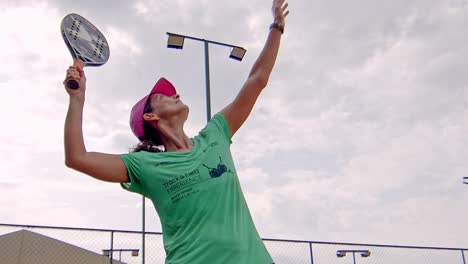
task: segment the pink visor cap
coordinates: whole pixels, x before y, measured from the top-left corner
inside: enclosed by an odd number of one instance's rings
[[[156,83],[151,91],[148,95],[144,97],[134,105],[131,111],[130,118],[130,126],[134,134],[139,140],[143,140],[145,136],[144,127],[144,120],[143,118],[145,107],[149,97],[153,94],[162,94],[168,96],[172,96],[176,94],[176,90],[174,86],[170,82],[164,78],[160,78]]]

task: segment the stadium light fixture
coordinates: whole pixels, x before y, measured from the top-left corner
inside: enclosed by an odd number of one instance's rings
[[[122,252],[130,252],[132,257],[133,255],[134,257],[139,256],[139,249],[103,249],[102,251],[104,256],[112,258],[111,256],[113,252],[119,252],[119,261],[121,261],[121,258]]]
[[[240,61],[242,61],[243,58],[246,52],[247,51],[243,48],[239,47],[234,47],[231,52],[230,57],[231,58]]]
[[[368,250],[337,250],[336,252],[336,256],[339,258],[345,257],[347,253],[352,253],[353,259],[353,263],[356,264],[356,253],[359,253],[361,257],[365,258],[370,256],[371,254],[372,253]]]
[[[168,33],[169,36],[168,39],[167,47],[169,48],[178,49],[183,49],[184,42],[185,38],[184,36],[171,33]]]

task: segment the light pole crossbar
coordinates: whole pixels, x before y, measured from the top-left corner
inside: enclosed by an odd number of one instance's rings
[[[199,38],[190,36],[179,34],[168,32],[167,31],[167,35],[172,36],[182,37],[185,38],[197,41],[204,42],[211,44],[213,44],[227,47],[234,48],[239,48],[243,49],[242,47],[230,44],[215,41]]]

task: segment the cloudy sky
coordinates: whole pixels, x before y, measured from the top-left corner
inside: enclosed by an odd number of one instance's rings
[[[287,25],[277,63],[267,88],[262,94],[249,120],[233,139],[232,150],[246,198],[261,237],[331,241],[457,247],[468,247],[468,185],[462,184],[462,178],[468,175],[468,36],[465,32],[468,24],[468,0],[323,1],[313,0],[291,0]],[[78,13],[89,19],[105,34],[111,49],[111,58],[104,67],[86,69],[88,84],[83,127],[88,150],[112,153],[124,153],[137,143],[128,126],[129,111],[132,105],[147,93],[157,79],[163,75],[176,85],[183,101],[192,108],[185,130],[192,137],[206,124],[203,44],[187,40],[183,50],[166,49],[167,31],[239,45],[248,50],[242,63],[228,58],[230,50],[224,47],[210,46],[212,109],[217,112],[235,97],[262,47],[271,22],[270,1],[258,0],[225,1],[219,0],[76,1],[58,0],[43,1],[1,0],[0,5],[0,79],[2,128],[0,132],[0,193],[0,223],[141,230],[141,197],[121,189],[119,185],[99,181],[66,168],[63,153],[63,125],[69,99],[61,84],[67,67],[73,62],[59,32],[61,19],[68,13]],[[147,201],[147,231],[161,231],[160,224],[152,205]]]

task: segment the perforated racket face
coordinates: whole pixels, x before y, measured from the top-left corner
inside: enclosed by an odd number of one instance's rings
[[[62,36],[74,59],[79,59],[83,62],[85,66],[100,66],[108,61],[110,53],[108,44],[103,34],[92,24],[87,20],[79,15],[75,14],[69,14],[63,18],[61,25]]]

